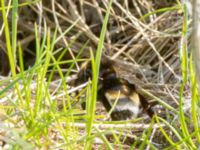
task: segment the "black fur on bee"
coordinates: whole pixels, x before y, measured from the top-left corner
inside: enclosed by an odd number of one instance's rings
[[[127,80],[118,77],[115,69],[113,61],[107,58],[102,58],[99,72],[98,89],[98,99],[101,100],[104,106],[108,112],[112,109],[111,116],[112,120],[125,120],[129,119],[136,118],[141,111],[144,110],[151,117],[152,117],[154,113],[151,107],[144,97],[138,93],[137,92],[134,84],[129,83]],[[89,78],[92,79],[92,74],[91,63],[87,62],[82,65],[82,66],[77,76],[77,78],[75,82],[75,85],[77,85],[88,81]],[[116,106],[113,108],[111,107]]]

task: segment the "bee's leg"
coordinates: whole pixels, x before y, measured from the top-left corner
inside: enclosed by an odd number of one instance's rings
[[[106,108],[106,111],[108,111],[112,108],[111,107],[109,103],[104,95],[103,89],[101,89],[98,91],[98,95],[97,100],[100,100],[105,108]],[[86,101],[82,101],[81,104],[82,109],[85,110],[86,110]]]
[[[105,91],[102,87],[100,90],[99,88],[98,95],[98,100],[100,100],[105,108],[108,113],[111,109],[111,106],[109,102],[105,96]]]
[[[81,106],[83,110],[86,110],[86,102],[85,101],[81,103]]]
[[[86,110],[86,102],[79,94],[79,91],[75,91],[75,94],[76,96],[79,95],[78,98],[79,97],[76,103],[79,103],[79,106],[81,103],[81,108],[84,110]]]
[[[149,103],[143,96],[139,94],[141,104],[143,109],[149,116],[150,117],[152,118],[154,114],[154,112],[151,105]]]

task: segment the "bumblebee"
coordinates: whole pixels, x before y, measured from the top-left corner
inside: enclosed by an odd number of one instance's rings
[[[136,91],[136,89],[135,85],[130,83],[126,80],[117,76],[117,74],[113,61],[107,58],[102,58],[100,66],[98,84],[98,100],[102,100],[101,101],[108,112],[112,109],[111,115],[111,119],[115,121],[118,120],[126,120],[136,118],[142,110],[147,112],[147,114],[151,117],[152,117],[154,113],[150,105],[146,99],[140,94]],[[75,80],[75,85],[79,85],[80,84],[88,81],[88,79],[92,79],[92,75],[91,64],[90,62],[85,62],[82,66],[79,72],[78,73],[76,81]]]

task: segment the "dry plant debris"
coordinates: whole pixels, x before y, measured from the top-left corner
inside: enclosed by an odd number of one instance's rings
[[[170,0],[166,1],[149,0],[114,0],[112,7],[106,34],[104,46],[104,54],[119,63],[119,74],[140,87],[142,92],[147,94],[150,101],[152,100],[158,104],[153,107],[159,116],[173,118],[173,124],[178,118],[177,113],[168,111],[160,102],[166,103],[175,110],[178,108],[179,90],[181,79],[181,74],[179,56],[179,46],[181,38],[183,15],[178,6],[177,1]],[[81,48],[87,43],[86,47],[80,57],[85,58],[89,58],[89,49],[96,50],[103,20],[107,6],[108,1],[92,0],[42,0],[31,4],[19,7],[17,39],[21,44],[23,55],[25,68],[27,69],[34,64],[36,55],[36,40],[34,27],[36,22],[40,37],[44,36],[45,31],[44,24],[50,29],[52,38],[54,33],[57,28],[58,36],[63,35],[55,45],[54,49],[56,59],[67,46],[68,50],[64,55],[62,60],[74,59]],[[2,21],[0,21],[1,28],[0,37],[0,58],[1,80],[3,81],[9,73],[9,63],[6,55],[6,47],[4,34],[2,31],[3,27]],[[54,148],[61,145],[63,138],[61,134],[56,130],[56,124],[52,124],[49,128],[49,136],[50,140],[43,148]],[[50,90],[53,102],[62,98],[67,92],[64,90],[60,90],[62,85],[59,76],[55,76],[54,80],[50,84]],[[119,125],[119,128],[123,128],[129,132],[131,127],[141,134],[149,125],[149,120],[147,116],[142,116],[147,118],[141,121],[137,124],[131,123],[127,125]],[[5,106],[9,105],[18,98],[14,95],[18,92],[10,88],[7,95],[0,98],[0,105]],[[150,140],[158,147],[164,147],[168,144],[158,138],[160,132],[158,127],[153,127],[152,136]],[[190,100],[190,95],[187,88],[184,92],[186,101],[185,110],[187,111]],[[35,99],[36,81],[32,80],[31,85],[32,93],[30,93],[33,100]],[[74,76],[79,68],[79,63],[77,63],[71,72],[72,74],[68,77],[67,82]],[[84,124],[73,124],[80,131],[79,135],[84,135]],[[108,125],[97,126],[102,130],[111,128],[114,129],[113,125]],[[61,64],[62,71],[67,72],[69,64]],[[22,110],[17,110],[13,116],[14,121],[18,121],[17,115]],[[0,130],[0,142],[3,143],[2,135],[10,134]],[[169,7],[177,9],[157,12],[157,10]],[[98,114],[102,116],[101,104],[98,104],[97,109]],[[64,32],[73,24],[76,24],[65,36]],[[94,145],[94,149],[104,147],[98,142]],[[2,84],[1,89],[10,83],[11,79]],[[11,13],[8,13],[8,20],[11,24]],[[6,115],[3,116],[0,121],[6,120]],[[21,0],[21,4],[28,2],[25,0]],[[20,89],[23,89],[23,85],[20,81]],[[41,142],[45,140],[46,137],[41,137]],[[21,128],[18,124],[14,129]],[[78,89],[68,89],[72,92]],[[77,142],[77,148],[82,147]],[[124,149],[130,147],[125,144]],[[70,42],[76,38],[75,42]],[[48,84],[45,80],[43,84]],[[23,125],[23,122],[18,123]]]

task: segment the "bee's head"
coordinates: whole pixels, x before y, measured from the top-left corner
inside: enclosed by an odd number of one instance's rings
[[[115,77],[116,73],[116,72],[114,68],[113,67],[113,61],[106,57],[102,57],[100,69],[99,73],[99,77],[102,78],[106,78],[111,75],[111,76],[114,75]]]
[[[79,85],[88,81],[88,79],[92,79],[92,72],[91,61],[88,61],[82,64],[80,69],[77,75],[77,79],[75,81],[74,85]],[[110,72],[114,72],[112,65],[112,61],[107,58],[102,57],[101,62],[99,73],[99,77],[98,77],[100,80],[104,78],[106,75],[112,73]]]

